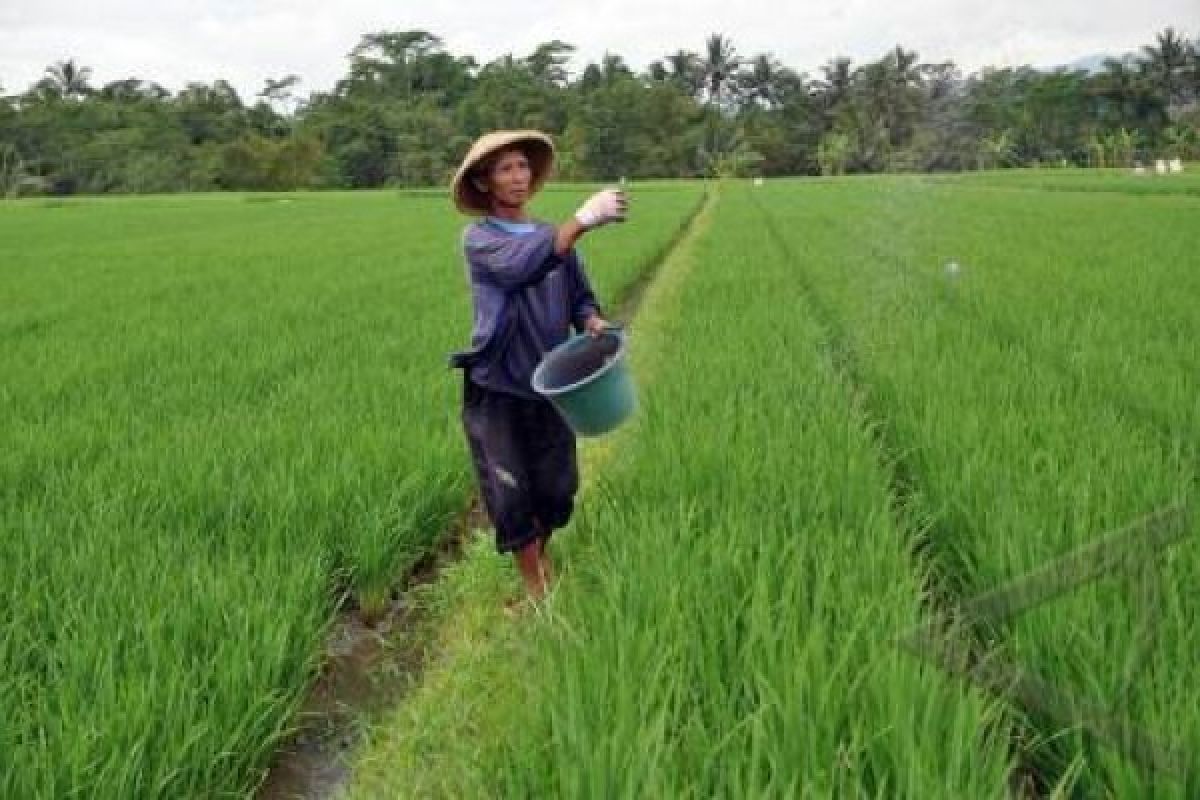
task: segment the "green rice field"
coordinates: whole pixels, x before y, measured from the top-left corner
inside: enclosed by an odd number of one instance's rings
[[[643,295],[631,322],[632,363],[642,401],[634,423],[582,451],[586,485],[574,523],[555,544],[563,574],[546,608],[518,623],[498,611],[518,581],[481,534],[423,599],[430,606],[429,664],[415,689],[376,723],[343,788],[346,797],[551,797],[1188,798],[1200,795],[1200,670],[1198,517],[1189,511],[1200,470],[1200,190],[1194,169],[1180,176],[1049,170],[970,174],[633,185],[631,221],[585,238],[583,256],[603,302]],[[458,239],[463,222],[440,192],[212,195],[0,203],[0,530],[0,797],[252,797],[316,678],[339,607],[378,612],[466,510],[474,488],[458,419],[459,385],[444,356],[467,341],[470,317]],[[1058,567],[1059,592],[1014,614],[975,615],[973,603],[1160,513],[1174,528],[1169,545],[1132,547],[1116,568],[1088,581]],[[592,187],[553,186],[538,199],[537,215],[565,219]],[[994,665],[1036,680],[1036,691],[984,682],[967,666]],[[919,630],[932,631],[922,650],[905,644]]]
[[[0,590],[5,612],[0,642],[0,797],[240,796],[253,787],[315,674],[322,638],[345,591],[367,608],[383,605],[397,578],[422,555],[466,504],[469,478],[456,406],[460,391],[446,366],[446,354],[464,344],[471,321],[458,241],[462,222],[441,196],[355,195],[215,196],[16,203],[0,206],[0,238],[7,243],[0,284],[0,406],[0,528]],[[699,197],[699,186],[640,197],[646,229],[626,228],[589,244],[586,254],[602,297],[627,287],[669,241]],[[546,194],[543,214],[563,216],[579,192]]]

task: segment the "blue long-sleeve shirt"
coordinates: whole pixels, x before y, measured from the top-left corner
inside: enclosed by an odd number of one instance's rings
[[[581,331],[590,316],[600,311],[578,254],[573,249],[562,257],[554,254],[555,227],[545,223],[515,223],[487,218],[469,225],[464,232],[463,243],[474,311],[471,347],[451,357],[451,365],[467,370],[472,381],[487,388],[527,397],[537,397],[531,386],[532,374],[544,354],[568,338],[572,326]]]

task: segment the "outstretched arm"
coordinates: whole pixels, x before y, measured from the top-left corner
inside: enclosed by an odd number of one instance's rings
[[[538,283],[550,272],[561,266],[578,241],[586,232],[610,223],[624,220],[627,206],[623,191],[609,189],[596,193],[569,219],[557,228],[545,226],[526,236],[492,236],[475,229],[468,233],[465,244],[467,259],[496,285],[510,291]]]

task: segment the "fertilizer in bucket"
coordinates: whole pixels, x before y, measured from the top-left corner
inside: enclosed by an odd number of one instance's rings
[[[626,363],[626,336],[619,328],[611,328],[598,336],[577,334],[547,354],[534,372],[532,384],[535,391],[550,400],[574,431],[581,436],[597,436],[613,430],[630,416],[636,404],[634,385]]]

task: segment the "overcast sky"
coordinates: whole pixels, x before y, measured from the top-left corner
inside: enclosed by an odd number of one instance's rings
[[[1192,36],[1200,32],[1200,0],[839,0],[803,3],[780,0],[515,0],[508,2],[408,0],[159,0],[153,3],[140,0],[0,0],[0,84],[8,94],[26,90],[49,64],[70,57],[93,69],[93,85],[132,76],[156,81],[175,91],[188,81],[228,80],[250,99],[268,78],[294,73],[302,76],[301,93],[330,88],[345,72],[347,54],[366,31],[424,29],[441,36],[451,53],[474,55],[481,63],[508,52],[525,56],[540,42],[558,38],[578,46],[575,68],[610,51],[622,55],[635,69],[678,48],[701,50],[707,34],[720,31],[731,38],[740,55],[772,52],[787,65],[814,74],[828,58],[845,54],[858,61],[875,58],[897,43],[916,50],[924,61],[953,60],[968,71],[984,65],[1057,65],[1100,53],[1121,54],[1151,42],[1155,33],[1170,24]]]

